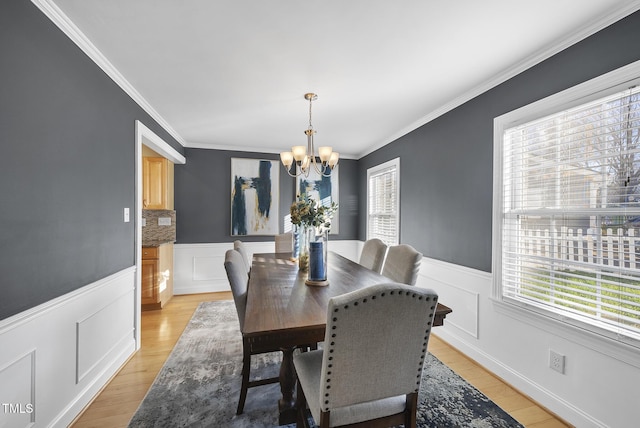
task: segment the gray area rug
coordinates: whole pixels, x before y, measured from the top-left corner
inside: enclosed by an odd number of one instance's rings
[[[280,396],[279,384],[274,384],[249,389],[243,415],[237,416],[235,412],[241,384],[242,342],[233,301],[202,302],[128,425],[133,427],[277,427],[278,415],[277,401]],[[511,427],[523,427],[518,422],[429,353],[421,386],[418,419],[418,427],[476,427],[480,428]],[[251,378],[273,376],[279,371],[280,353],[252,357]]]

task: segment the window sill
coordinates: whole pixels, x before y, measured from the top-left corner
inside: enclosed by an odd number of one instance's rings
[[[640,368],[640,341],[632,338],[611,332],[547,311],[525,303],[514,301],[504,301],[491,298],[496,312],[559,336],[565,339],[638,368]]]

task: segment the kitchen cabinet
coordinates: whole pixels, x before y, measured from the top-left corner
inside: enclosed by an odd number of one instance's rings
[[[167,243],[158,246],[142,248],[141,287],[141,300],[142,310],[153,310],[160,309],[170,300],[173,295],[173,243]]]
[[[174,187],[173,183],[174,169],[174,164],[163,157],[143,157],[143,209],[174,209]]]

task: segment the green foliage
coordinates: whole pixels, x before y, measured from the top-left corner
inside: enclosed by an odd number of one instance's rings
[[[321,205],[304,193],[298,196],[297,199],[290,207],[291,221],[294,225],[311,226],[322,229],[330,230],[331,225],[331,221],[338,208],[338,204],[333,202],[328,206]]]

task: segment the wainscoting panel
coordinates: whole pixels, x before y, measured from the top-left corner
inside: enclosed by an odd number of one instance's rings
[[[0,427],[47,426],[66,427],[93,398],[135,350],[133,329],[135,304],[134,299],[135,267],[131,267],[38,306],[0,321],[0,403],[10,405],[19,413],[0,411]]]
[[[233,248],[233,243],[209,243],[205,244],[174,244],[174,295],[224,291],[229,291],[230,289],[224,266],[224,257],[226,251]],[[352,260],[357,261],[361,245],[360,241],[333,241],[329,239],[329,249]],[[275,242],[245,242],[250,257],[255,253],[271,253],[275,251]]]
[[[94,374],[96,368],[101,367],[104,361],[112,358],[114,353],[119,352],[133,336],[133,311],[131,311],[131,303],[133,299],[133,289],[127,289],[124,294],[76,323],[77,339],[77,359],[76,380],[79,384],[87,375]]]
[[[26,354],[19,357],[14,361],[4,367],[0,367],[0,407],[0,427],[26,427],[35,422],[35,359],[36,351],[32,350]]]
[[[455,305],[454,311],[446,318],[445,324],[449,327],[454,327],[471,337],[477,339],[479,332],[479,308],[480,290],[484,287],[490,286],[492,276],[480,272],[426,258],[423,258],[417,284],[419,286],[433,289],[438,293],[440,303],[445,304]]]
[[[220,256],[203,257],[195,256],[192,258],[193,262],[193,281],[218,281],[222,279],[218,277],[220,269],[216,267],[223,263],[224,263],[224,255]]]

